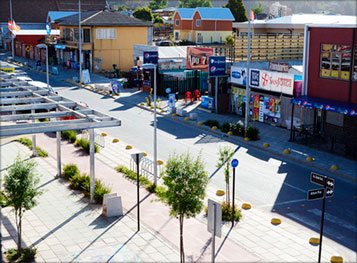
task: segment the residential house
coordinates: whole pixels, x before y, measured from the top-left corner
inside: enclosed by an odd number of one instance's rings
[[[94,11],[82,12],[81,17],[82,43],[82,55],[83,67],[97,72],[102,70],[109,71],[113,71],[113,64],[116,64],[119,70],[127,71],[133,66],[133,44],[152,44],[152,23],[140,20],[136,18],[127,16],[120,13],[107,10],[100,11]],[[59,44],[66,49],[57,49],[59,63],[79,62],[79,41],[78,14],[70,16],[66,17],[59,20],[60,32],[62,43]]]
[[[21,27],[24,30],[45,30],[48,13],[50,11],[78,11],[78,0],[45,0],[47,1],[39,0],[12,0],[12,8],[13,18],[17,25]],[[10,19],[10,0],[0,0],[0,32],[2,33],[1,37],[3,40],[0,44],[0,46],[5,46],[6,43],[8,50],[11,43],[8,32],[8,19]],[[108,7],[107,0],[81,0],[81,11],[98,10]],[[43,37],[39,35],[39,39]]]
[[[229,8],[211,8],[199,7],[197,8],[178,8],[174,15],[174,32],[175,40],[186,40],[198,43],[221,43],[225,42],[226,37],[232,34],[232,25],[234,18]]]
[[[281,16],[287,16],[292,14],[292,12],[291,8],[288,8],[288,6],[280,4],[279,2],[276,2],[272,4],[271,5],[269,8],[269,11],[272,15],[280,17]]]

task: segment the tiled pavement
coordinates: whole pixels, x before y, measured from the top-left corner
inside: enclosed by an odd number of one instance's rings
[[[179,258],[176,247],[149,228],[142,225],[140,232],[138,234],[136,220],[130,213],[122,217],[108,218],[101,216],[101,206],[89,204],[88,199],[84,198],[82,194],[70,190],[64,180],[55,180],[56,168],[56,161],[52,158],[36,158],[38,172],[41,176],[40,184],[44,191],[43,195],[39,197],[39,205],[24,214],[23,229],[23,246],[33,245],[38,248],[37,262],[159,262],[174,262]],[[4,208],[2,212],[2,227],[1,225],[3,251],[16,246],[15,240],[17,235],[13,213],[10,208]],[[24,158],[32,154],[28,149],[16,142],[1,145],[1,165],[3,169],[12,163],[18,152]]]

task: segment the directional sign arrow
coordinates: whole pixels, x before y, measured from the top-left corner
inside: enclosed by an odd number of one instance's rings
[[[325,198],[324,197],[325,189],[323,188],[319,189],[309,190],[308,193],[308,200],[312,200]]]
[[[334,195],[334,191],[331,189],[327,189],[326,192],[326,197],[332,197]]]
[[[326,180],[326,187],[330,189],[334,189],[334,179],[327,177]]]

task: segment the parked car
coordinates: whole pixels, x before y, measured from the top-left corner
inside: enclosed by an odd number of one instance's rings
[[[156,46],[169,46],[173,45],[173,42],[171,41],[158,41],[157,43],[156,41]]]

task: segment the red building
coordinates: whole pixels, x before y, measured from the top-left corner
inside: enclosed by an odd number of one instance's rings
[[[302,119],[307,119],[308,115],[314,115],[311,119],[313,123],[306,123],[297,129],[301,132],[305,133],[305,142],[309,144],[309,137],[312,137],[312,143],[323,141],[327,143],[330,150],[335,151],[339,148],[342,149],[340,154],[351,155],[357,158],[357,26],[305,26],[305,33],[304,66],[304,89],[303,96],[292,99],[292,104],[308,109],[304,113],[306,116]],[[291,136],[292,141],[296,133],[292,129]]]

